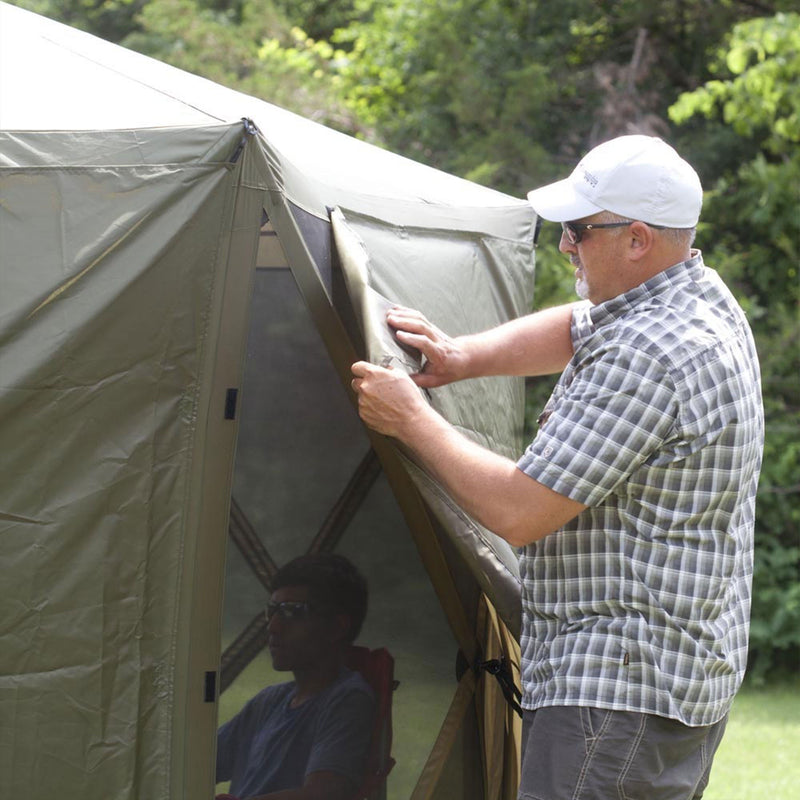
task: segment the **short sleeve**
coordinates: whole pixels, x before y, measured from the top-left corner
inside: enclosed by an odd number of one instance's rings
[[[558,384],[545,410],[537,436],[518,462],[518,467],[531,477],[557,492],[588,506],[597,505],[613,492],[660,447],[675,426],[678,404],[674,382],[661,362],[647,353],[625,344],[613,342],[588,353],[570,369],[568,379]]]

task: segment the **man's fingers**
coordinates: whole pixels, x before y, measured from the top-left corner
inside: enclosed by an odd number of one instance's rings
[[[364,378],[375,366],[365,361],[359,361],[352,364],[351,371],[355,378]]]
[[[388,324],[399,332],[404,331],[431,336],[437,332],[436,328],[430,323],[424,315],[417,311],[409,309],[401,308],[388,311],[386,319]]]
[[[351,365],[351,372],[354,376],[351,382],[351,387],[358,393],[367,379],[381,378],[381,373],[391,373],[397,371],[393,369],[388,369],[384,367],[364,361],[359,361]]]
[[[418,309],[397,305],[393,305],[386,314],[415,317],[424,319],[424,315]]]
[[[410,346],[418,350],[428,358],[435,354],[436,350],[436,344],[428,335],[414,333],[404,330],[397,330],[396,335],[399,341],[405,345]]]
[[[360,361],[351,365],[351,372],[354,376],[351,382],[351,387],[354,392],[360,396],[361,386],[368,372],[368,370],[371,365],[367,362]]]
[[[442,384],[441,380],[437,376],[425,374],[423,371],[418,373],[414,373],[410,375],[411,380],[421,389],[437,388]]]
[[[422,394],[403,370],[387,368],[361,361],[354,363],[351,367],[352,378],[351,385],[357,396],[359,414],[364,422],[372,429],[389,436],[398,436],[407,426],[409,419],[419,413],[420,405],[425,402]]]

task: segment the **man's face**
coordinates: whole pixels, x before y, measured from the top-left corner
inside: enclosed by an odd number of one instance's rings
[[[312,608],[307,612],[300,611],[288,617],[279,610],[272,614],[268,623],[268,646],[272,659],[274,669],[278,671],[290,671],[303,670],[315,667],[330,649],[336,646],[336,633],[330,617],[319,613]],[[305,586],[290,586],[280,588],[274,591],[271,598],[271,604],[290,603],[310,603],[309,588]]]
[[[590,300],[594,304],[601,303],[618,295],[626,290],[623,255],[625,246],[630,239],[626,235],[626,228],[602,228],[584,232],[578,244],[572,244],[563,232],[559,246],[560,251],[569,255],[571,264],[576,268],[575,277],[576,281],[575,288],[579,297]],[[577,221],[584,223],[596,222],[602,218],[598,215],[594,215]]]

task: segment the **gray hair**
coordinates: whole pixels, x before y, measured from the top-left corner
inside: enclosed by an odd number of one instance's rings
[[[677,247],[691,248],[695,240],[696,234],[696,227],[690,228],[654,228],[664,237],[670,239],[673,244]],[[602,222],[625,222],[631,219],[609,211],[602,211]]]

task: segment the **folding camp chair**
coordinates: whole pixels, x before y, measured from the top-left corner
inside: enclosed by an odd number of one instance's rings
[[[376,710],[370,747],[361,785],[352,800],[386,800],[386,778],[396,762],[391,756],[392,736],[392,709],[393,693],[399,684],[394,678],[394,660],[390,653],[384,648],[372,650],[366,647],[352,646],[346,656],[346,664],[350,669],[359,671],[373,690],[376,702]]]

